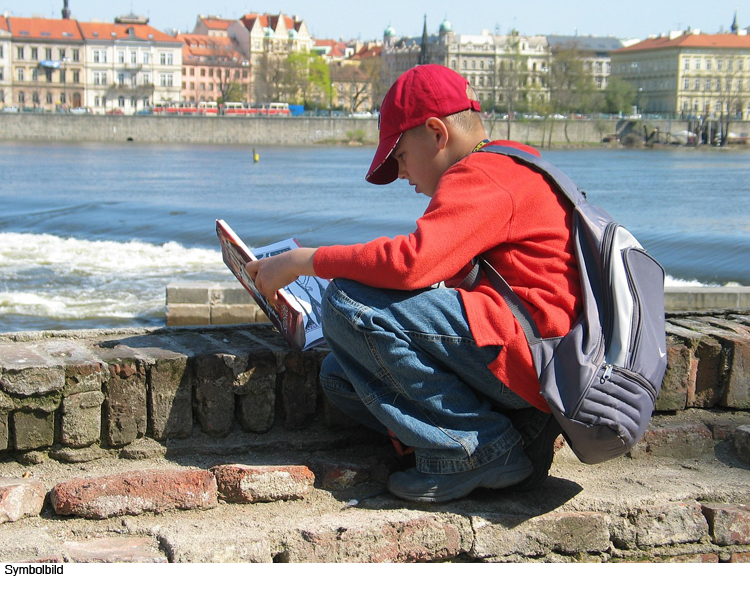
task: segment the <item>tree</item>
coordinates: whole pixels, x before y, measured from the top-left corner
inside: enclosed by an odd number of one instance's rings
[[[305,51],[290,53],[286,59],[285,83],[284,94],[288,102],[301,102],[306,105],[310,105],[314,103],[324,103],[329,94],[331,82],[329,68],[322,56]]]
[[[557,112],[568,115],[576,113],[592,113],[601,103],[602,97],[596,86],[592,77],[586,70],[584,61],[578,49],[574,46],[567,46],[556,51],[550,67],[549,85],[551,102]],[[570,141],[567,134],[568,118],[566,118],[565,129],[566,140]]]
[[[517,110],[521,109],[521,104],[526,98],[524,90],[527,84],[528,71],[526,60],[520,53],[520,41],[518,32],[513,30],[507,38],[506,49],[506,54],[499,62],[499,68],[497,80],[497,88],[500,94],[496,96],[496,103],[499,103],[500,108],[507,113],[507,126],[506,137],[510,140],[511,130],[511,123]]]
[[[631,84],[618,77],[610,77],[604,94],[605,106],[606,112],[614,114],[629,113],[636,100],[636,88]]]

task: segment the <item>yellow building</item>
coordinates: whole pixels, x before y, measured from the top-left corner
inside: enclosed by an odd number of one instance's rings
[[[668,35],[648,39],[612,53],[612,75],[630,83],[637,89],[636,108],[639,113],[681,118],[706,117],[750,120],[750,38],[745,31],[708,35],[697,31],[673,32]]]

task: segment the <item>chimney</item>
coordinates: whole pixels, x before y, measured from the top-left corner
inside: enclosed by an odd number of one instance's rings
[[[62,18],[66,20],[70,18],[71,12],[68,6],[68,0],[64,0],[64,3],[63,1],[64,6],[62,12]]]

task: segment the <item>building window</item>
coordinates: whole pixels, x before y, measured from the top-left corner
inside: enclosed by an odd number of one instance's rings
[[[689,78],[685,77],[683,83],[683,89],[688,90],[690,81]]]
[[[39,70],[35,68],[31,71],[32,75],[32,81],[38,81],[38,76]]]
[[[25,102],[25,93],[22,91],[18,93],[18,100],[19,104],[24,104]]]
[[[130,57],[131,57],[130,61],[133,65],[137,64],[137,52],[135,51],[131,51]]]
[[[67,102],[67,98],[65,93],[64,92],[60,94],[60,103],[62,104],[66,104]]]
[[[704,90],[709,91],[710,91],[711,87],[711,79],[705,79],[704,88]]]
[[[100,105],[100,97],[98,96],[97,95],[94,99],[94,105],[97,107],[101,106]]]
[[[118,50],[118,63],[125,63],[125,55],[124,51],[120,50],[119,52]]]
[[[66,81],[66,70],[62,69],[59,72],[59,82],[61,83],[65,83]]]
[[[64,48],[60,48],[62,49],[59,49],[59,59],[62,61],[66,59],[66,51]]]
[[[694,60],[694,64],[695,70],[700,70],[700,65],[701,63],[699,58],[697,58]]]
[[[24,58],[24,47],[18,47],[17,50],[17,58],[21,60],[25,59]]]
[[[118,106],[123,107],[125,106],[125,97],[121,96],[119,97],[118,98]]]
[[[80,83],[80,71],[78,70],[74,70],[73,73],[73,82],[76,83]]]
[[[46,48],[45,51],[45,57],[47,60],[51,60],[52,58],[52,49],[50,48]]]
[[[31,49],[31,59],[33,60],[37,60],[38,58],[38,48],[34,47],[32,48]]]
[[[150,83],[150,76],[148,73],[144,73],[142,77],[142,81],[144,85],[149,85]]]
[[[118,84],[121,86],[125,84],[125,77],[124,73],[119,73],[118,76]]]
[[[147,52],[143,54],[143,64],[150,64],[150,53]]]
[[[53,103],[53,96],[51,92],[48,92],[46,95],[46,103],[50,105]]]
[[[24,81],[24,69],[22,68],[17,68],[17,80],[20,81]]]
[[[690,62],[689,58],[685,58],[683,64],[683,68],[685,71],[689,71],[690,69]]]
[[[32,103],[36,105],[38,105],[40,101],[39,100],[39,96],[38,92],[34,92],[32,96]]]
[[[700,79],[698,78],[697,77],[694,81],[694,90],[700,90]]]
[[[75,62],[79,62],[80,60],[80,51],[77,49],[73,49],[72,52],[72,61]]]
[[[160,80],[161,86],[165,87],[168,86],[172,86],[173,82],[173,78],[172,74],[166,74],[162,73],[160,76]]]
[[[712,66],[712,64],[710,58],[707,58],[705,61],[705,69],[707,70],[711,70]]]

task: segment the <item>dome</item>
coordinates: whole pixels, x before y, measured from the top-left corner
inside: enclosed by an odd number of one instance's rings
[[[451,23],[446,18],[440,25],[439,29],[440,33],[446,33],[451,32],[453,31]]]
[[[384,36],[387,37],[394,37],[396,36],[396,32],[394,28],[393,27],[389,25],[385,30],[384,32]]]

